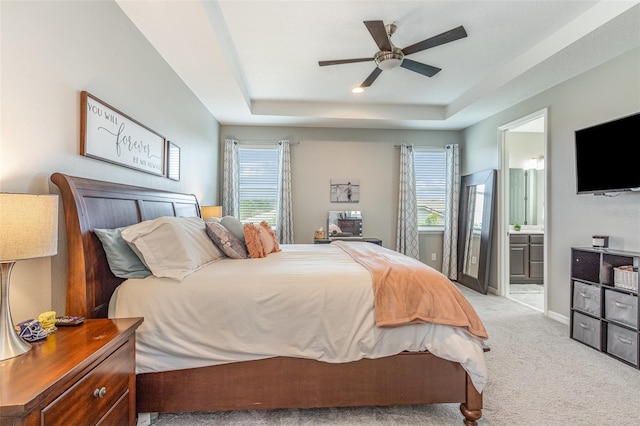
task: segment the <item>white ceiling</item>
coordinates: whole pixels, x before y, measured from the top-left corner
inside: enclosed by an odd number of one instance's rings
[[[462,129],[640,45],[640,7],[637,1],[400,1],[381,0],[313,1],[256,0],[252,1],[201,1],[115,0],[125,13],[221,124],[410,129]],[[396,22],[398,28],[391,41],[401,48],[462,25],[469,36],[407,57],[443,69],[433,77],[426,77],[403,68],[386,71],[362,94],[350,93],[375,69],[374,61],[319,67],[318,60],[326,60],[371,57],[379,50],[364,24],[364,20],[382,20],[386,24]]]

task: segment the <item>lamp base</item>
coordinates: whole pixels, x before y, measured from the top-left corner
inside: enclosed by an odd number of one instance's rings
[[[9,285],[11,270],[16,262],[0,262],[1,282],[0,319],[0,362],[18,356],[27,352],[31,349],[31,345],[20,338],[16,332],[11,317],[9,302]]]

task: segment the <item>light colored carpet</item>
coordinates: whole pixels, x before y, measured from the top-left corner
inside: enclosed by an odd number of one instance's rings
[[[588,426],[603,426],[640,425],[640,411],[637,404],[640,399],[640,371],[570,339],[567,326],[547,318],[537,311],[510,300],[492,295],[482,295],[460,287],[479,313],[489,333],[491,351],[486,354],[491,379],[484,392],[484,410],[479,425],[531,425],[550,426],[574,424]],[[160,426],[224,425],[231,426],[278,425],[282,426],[313,425],[340,426],[360,425],[437,426],[462,425],[462,417],[456,404],[440,404],[431,406],[368,407],[362,408],[256,411],[209,413],[161,414],[153,424]]]
[[[541,312],[544,312],[544,286],[541,284],[509,284],[509,298],[524,304],[530,307],[537,309]]]
[[[539,294],[544,292],[544,288],[542,284],[510,284],[509,289],[509,294]]]

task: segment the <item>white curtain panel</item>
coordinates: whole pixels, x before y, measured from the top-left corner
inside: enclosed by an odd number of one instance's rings
[[[290,140],[280,140],[278,147],[279,153],[278,176],[277,222],[276,234],[280,244],[293,244],[294,240],[293,227],[292,201],[291,178],[290,145]]]
[[[224,147],[223,168],[223,181],[222,196],[223,216],[231,216],[236,217],[239,212],[239,203],[238,199],[239,189],[239,148],[238,141],[234,139],[225,139]]]
[[[398,209],[397,238],[396,243],[396,251],[417,259],[419,258],[418,228],[417,221],[417,207],[413,145],[402,144],[400,147],[400,179]]]
[[[458,218],[460,183],[459,148],[457,144],[446,145],[446,193],[444,238],[443,245],[443,260],[442,273],[451,279],[456,280],[458,267],[457,263],[458,239]]]

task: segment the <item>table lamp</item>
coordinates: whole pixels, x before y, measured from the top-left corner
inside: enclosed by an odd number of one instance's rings
[[[202,206],[201,209],[202,219],[206,220],[213,217],[218,218],[222,217],[222,206]]]
[[[15,329],[11,316],[9,298],[9,289],[11,272],[16,261],[49,256],[57,255],[58,217],[58,195],[41,195],[0,193],[0,270],[1,276],[0,325],[0,361],[22,355],[30,350],[31,345],[20,338]]]

